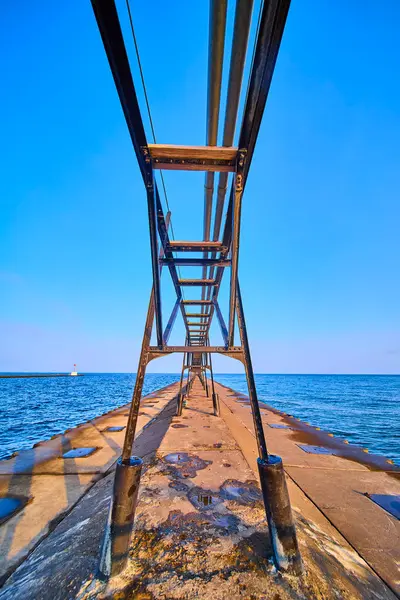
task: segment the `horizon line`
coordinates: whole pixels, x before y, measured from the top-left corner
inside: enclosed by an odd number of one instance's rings
[[[289,372],[285,373],[271,372],[264,373],[260,372],[255,372],[254,375],[281,376],[400,376],[400,373],[303,373]],[[31,374],[45,375],[46,374],[58,374],[67,375],[71,372],[57,371],[26,371],[20,370],[18,371],[0,371],[0,375]],[[112,375],[117,374],[136,375],[138,372],[128,371],[77,371],[83,375]],[[145,375],[181,375],[181,372],[149,372]],[[235,376],[239,375],[240,376],[246,377],[245,373],[231,373],[215,372],[214,375]]]

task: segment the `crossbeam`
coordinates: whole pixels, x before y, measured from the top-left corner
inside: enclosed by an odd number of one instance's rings
[[[181,304],[186,305],[195,305],[208,306],[213,304],[214,303],[210,300],[186,300],[186,299],[181,301]]]
[[[169,346],[161,348],[161,349],[157,346],[149,346],[149,352],[154,352],[158,354],[183,353],[193,352],[210,353],[230,354],[235,353],[240,354],[244,353],[241,347],[226,348],[225,346],[202,346],[194,348],[190,345],[185,346]]]
[[[178,282],[180,286],[212,286],[216,284],[215,280],[213,279],[179,279]]]
[[[228,267],[232,264],[230,260],[222,260],[215,258],[162,258],[159,262],[165,265],[174,264],[177,266],[191,266],[214,267]]]
[[[189,146],[156,144],[149,144],[148,147],[154,169],[174,170],[210,171],[229,172],[233,172],[235,167],[237,148],[229,147],[205,146]]]
[[[227,251],[228,247],[224,245],[221,241],[174,241],[170,240],[168,245],[168,249],[175,252],[204,252],[208,251],[219,252],[223,252]]]

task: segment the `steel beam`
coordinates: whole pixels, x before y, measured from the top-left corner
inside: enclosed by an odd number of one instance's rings
[[[183,352],[189,353],[194,351],[199,352],[214,353],[226,354],[227,353],[242,353],[242,349],[239,345],[228,349],[224,346],[207,346],[205,345],[200,347],[193,351],[192,346],[189,345],[185,346],[167,346],[160,350],[157,346],[149,346],[149,352],[154,352],[161,355],[162,354],[179,353]]]
[[[153,276],[156,327],[157,343],[161,348],[163,344],[162,317],[161,296],[160,276],[157,252],[157,232],[156,213],[154,179],[151,161],[147,155],[145,162],[146,166],[146,188],[147,194],[148,212],[150,239],[151,257]]]
[[[222,260],[215,258],[177,258],[169,259],[164,258],[159,261],[168,266],[170,263],[174,263],[177,266],[199,266],[208,267],[212,266],[217,267],[228,267],[232,264],[230,260]]]
[[[244,355],[244,362],[248,387],[250,404],[251,406],[254,425],[259,457],[263,461],[268,461],[268,453],[258,401],[251,358],[243,307],[239,283],[238,281],[237,286],[237,310],[239,331]]]
[[[180,286],[211,286],[215,285],[215,281],[214,280],[204,279],[179,279],[178,282]]]
[[[186,300],[182,300],[181,303],[183,305],[206,305],[208,306],[213,304],[211,300],[195,300],[189,299],[191,300],[184,299]]]
[[[228,330],[225,323],[222,313],[220,309],[218,301],[214,301],[214,306],[221,331],[221,332],[225,345],[228,346],[229,344]]]
[[[153,282],[139,364],[119,470],[114,489],[114,501],[111,506],[110,536],[123,521],[127,523],[122,545],[110,538],[103,547],[103,566],[109,575],[118,574],[125,563],[136,501],[128,502],[128,490],[132,478],[128,471],[134,468],[136,494],[140,476],[140,463],[131,457],[146,366],[150,360],[176,352],[184,353],[177,412],[183,408],[183,371],[188,370],[186,393],[190,392],[195,376],[199,377],[208,394],[206,368],[210,370],[214,412],[218,415],[218,397],[215,393],[211,359],[211,353],[218,353],[243,361],[245,368],[259,455],[259,471],[277,568],[300,572],[301,567],[281,460],[268,454],[257,397],[238,276],[240,236],[241,203],[289,7],[290,0],[267,0],[263,2],[239,139],[239,151],[232,147],[250,24],[252,0],[237,0],[224,133],[223,147],[216,148],[219,115],[227,0],[211,0],[210,23],[209,85],[206,147],[176,147],[147,144],[145,133],[114,0],[91,0],[143,179],[147,190]],[[153,168],[206,169],[203,242],[176,242],[169,240],[168,229],[153,172]],[[177,299],[164,333],[162,327],[160,272],[163,265],[168,266],[176,293]],[[224,269],[231,264],[229,330],[225,324],[218,302],[218,297]],[[186,346],[166,346],[179,308],[186,328]],[[230,192],[222,240],[218,240],[227,183],[227,171],[235,169],[234,182]],[[209,332],[215,310],[226,346],[209,346]],[[209,242],[215,169],[221,171],[213,236],[214,242]],[[177,266],[200,266],[203,270],[202,279],[178,279]],[[183,300],[181,286],[202,286],[201,300]],[[173,252],[203,252],[203,258],[175,258]],[[234,346],[234,331],[237,316],[241,347]],[[157,346],[150,346],[154,317],[156,322]],[[185,313],[188,305],[201,306],[201,313]],[[161,257],[157,258],[157,231],[161,242]],[[199,323],[187,322],[190,315],[201,319]]]
[[[246,54],[251,23],[251,19],[253,4],[253,0],[237,0],[236,7],[232,45],[230,64],[229,79],[223,137],[223,146],[231,146],[233,142],[241,90]],[[221,225],[223,210],[227,188],[228,177],[228,173],[220,173],[217,191],[217,199],[214,223],[213,238],[214,240],[218,239]],[[215,270],[211,267],[209,276],[212,278]]]
[[[230,287],[229,322],[229,326],[228,345],[234,346],[234,334],[235,312],[238,268],[240,236],[241,212],[242,195],[243,189],[243,171],[245,162],[246,150],[240,150],[238,154],[238,158],[234,186],[234,195],[233,224],[233,234],[231,250],[231,262],[232,260]]]
[[[178,311],[180,307],[180,299],[179,297],[176,301],[170,316],[170,318],[165,329],[163,336],[163,345],[167,345],[171,332],[175,322]],[[187,327],[190,323],[186,323]]]
[[[271,82],[291,0],[271,0],[263,3],[253,63],[250,75],[250,79],[239,139],[239,148],[247,149],[246,161],[243,172],[243,191],[244,191],[250,166],[254,152],[257,137],[266,103]],[[222,244],[230,248],[232,237],[232,217],[234,197],[234,190],[232,186],[230,194],[222,240]],[[215,276],[216,284],[212,294],[213,300],[217,299],[220,285],[223,275],[224,269],[218,268]],[[226,259],[228,252],[221,254],[220,259]]]
[[[228,249],[219,241],[174,241],[169,241],[169,249],[176,252],[200,252],[207,251],[220,252],[224,252]]]
[[[208,88],[207,101],[207,122],[206,143],[210,146],[216,146],[217,142],[221,91],[224,50],[227,7],[227,0],[210,0],[209,36]],[[208,172],[206,175],[204,189],[205,193],[204,198],[204,217],[203,240],[210,240],[210,234],[212,207],[212,201],[214,190],[214,173]],[[203,278],[206,278],[207,267],[203,267]],[[204,300],[206,292],[203,288],[201,296]],[[204,252],[204,258],[208,258],[207,252]]]
[[[233,172],[235,168],[237,149],[232,147],[200,146],[177,146],[171,145],[149,144],[149,149],[153,162],[154,168],[166,170],[185,170],[218,171]]]
[[[147,145],[145,132],[127,55],[117,11],[114,0],[91,0],[93,9],[102,39],[126,121],[138,163],[144,182],[146,178],[146,172],[144,158],[141,149]]]
[[[146,186],[147,171],[143,149],[148,146],[137,97],[133,81],[128,58],[117,12],[114,0],[92,0],[92,5],[114,80],[130,135],[143,180]],[[165,225],[157,184],[154,184],[157,212],[158,230],[163,229],[160,220],[164,221],[165,239],[160,235],[166,258],[173,258],[171,251],[165,247],[165,242],[168,246],[169,240]],[[181,297],[181,291],[177,283],[178,277],[174,263],[168,265],[178,298]],[[185,323],[186,321],[184,311],[181,312]],[[162,217],[160,219],[160,208]]]

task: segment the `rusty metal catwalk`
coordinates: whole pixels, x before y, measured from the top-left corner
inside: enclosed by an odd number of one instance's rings
[[[136,380],[122,455],[117,467],[109,522],[102,550],[100,570],[106,577],[120,573],[126,562],[141,471],[141,459],[131,457],[146,366],[151,360],[176,352],[183,353],[183,360],[180,390],[177,400],[177,414],[181,414],[184,406],[184,396],[189,393],[194,378],[198,376],[207,395],[212,394],[215,416],[219,415],[218,397],[215,393],[211,357],[214,352],[242,361],[245,369],[259,455],[258,463],[261,483],[277,568],[298,573],[302,569],[281,459],[268,453],[257,397],[238,274],[241,214],[241,204],[289,8],[290,0],[265,0],[261,8],[249,80],[237,147],[233,145],[252,11],[252,0],[237,0],[233,35],[223,139],[223,146],[217,146],[222,74],[224,55],[227,0],[210,0],[209,61],[206,146],[183,146],[148,143],[145,132],[124,41],[114,0],[92,0],[93,8],[125,117],[147,195],[153,281]],[[170,212],[165,218],[155,177],[157,169],[173,170],[206,171],[203,240],[173,241],[169,234]],[[176,293],[176,301],[167,323],[163,326],[160,277],[164,265],[168,268]],[[230,273],[229,312],[225,320],[218,299],[222,280],[227,268]],[[169,346],[168,342],[179,310],[185,326],[185,340],[183,346]],[[210,346],[210,328],[215,314],[224,340],[222,346]],[[183,279],[177,273],[180,266],[196,266],[202,268],[198,279]],[[210,241],[215,172],[219,173],[213,235]],[[220,233],[229,173],[233,174],[221,237]],[[193,290],[201,288],[200,298],[193,293],[189,299],[183,299],[183,287]],[[241,343],[235,346],[235,327],[237,323]],[[150,344],[155,323],[156,346]]]

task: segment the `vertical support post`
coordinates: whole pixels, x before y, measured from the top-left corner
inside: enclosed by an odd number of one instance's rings
[[[214,381],[213,374],[212,360],[211,353],[210,354],[209,352],[208,357],[210,368],[210,374],[212,390],[212,398],[213,402],[214,416],[220,416],[220,411],[219,398],[215,391]],[[209,345],[209,342],[206,344]]]
[[[220,327],[225,346],[229,347],[229,336],[228,332],[219,304],[217,300],[214,300],[213,307],[215,310]]]
[[[143,337],[141,351],[135,385],[127,425],[122,455],[117,464],[116,473],[114,481],[113,494],[110,505],[109,516],[103,541],[99,567],[100,574],[106,578],[117,574],[123,570],[127,559],[136,506],[137,496],[141,473],[142,459],[131,456],[136,429],[139,409],[148,357],[148,349],[150,344],[155,313],[155,287],[153,283],[150,296]],[[168,229],[170,218],[170,212],[168,212],[165,225]],[[161,248],[159,256],[163,256],[163,248]],[[159,275],[161,275],[162,265],[159,266]]]
[[[244,357],[244,363],[251,406],[257,442],[259,457],[257,461],[263,497],[275,561],[277,568],[288,573],[299,575],[302,571],[302,563],[300,555],[283,465],[281,458],[277,456],[268,454],[266,444],[257,396],[249,346],[239,283],[237,281],[237,312],[239,329]]]
[[[178,395],[177,406],[177,416],[182,416],[183,400],[182,388],[183,386],[183,380],[185,367],[186,353],[184,353],[183,357],[182,370],[181,374],[179,391]],[[186,339],[186,343],[187,345],[187,341]]]
[[[131,456],[137,423],[139,407],[148,358],[148,348],[150,344],[154,315],[154,285],[150,298],[135,385],[126,430],[122,454],[117,464],[112,497],[110,505],[109,514],[101,551],[99,569],[101,576],[105,578],[119,574],[124,569],[128,556],[129,546],[133,525],[142,465],[141,458]]]
[[[237,300],[236,304],[238,320],[238,324],[244,358],[244,363],[250,402],[252,413],[258,450],[260,459],[264,460],[268,460],[268,453],[266,443],[258,401],[251,358],[246,326],[240,289],[239,282],[237,282]]]
[[[204,391],[206,390],[204,375],[204,373],[202,372],[200,373],[197,374],[197,375],[199,379]],[[194,378],[195,380],[195,375]]]
[[[207,353],[203,354],[204,375],[205,385],[206,396],[208,399],[209,395],[209,389],[207,377]]]
[[[132,457],[125,463],[120,457],[117,462],[112,497],[101,553],[99,568],[100,576],[105,579],[117,575],[124,569],[127,559],[136,507],[143,460],[137,457]]]
[[[155,308],[156,325],[157,345],[161,348],[163,345],[162,311],[161,306],[161,296],[160,275],[158,261],[157,226],[156,203],[156,198],[154,176],[151,159],[148,148],[146,146],[143,150],[145,160],[146,176],[146,185],[148,208],[151,253],[153,280]]]
[[[232,230],[231,255],[231,269],[230,292],[229,320],[228,344],[231,348],[234,344],[234,336],[235,314],[237,286],[238,274],[238,266],[240,235],[240,229],[241,211],[243,188],[243,172],[246,154],[246,150],[242,149],[238,151],[235,177],[232,219]]]
[[[188,369],[186,387],[186,398],[189,398],[190,393],[191,381],[191,372],[190,368],[191,362],[191,357],[192,353],[187,353],[187,365]]]

